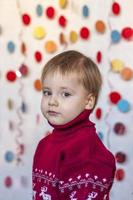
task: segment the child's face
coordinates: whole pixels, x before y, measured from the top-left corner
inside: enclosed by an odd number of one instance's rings
[[[43,82],[43,92],[41,104],[41,109],[43,114],[50,123],[57,125],[62,125],[67,123],[76,117],[85,109],[88,102],[88,93],[78,80],[75,74],[65,75],[64,76],[59,73],[55,73],[54,75],[48,74],[45,78]]]

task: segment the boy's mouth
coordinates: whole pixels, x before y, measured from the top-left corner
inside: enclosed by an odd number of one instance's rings
[[[48,114],[51,116],[55,116],[59,114],[58,112],[52,111],[48,111]]]

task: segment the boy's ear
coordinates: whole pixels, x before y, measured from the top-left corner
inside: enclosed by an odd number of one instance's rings
[[[95,102],[95,97],[92,93],[87,96],[85,109],[93,109]]]

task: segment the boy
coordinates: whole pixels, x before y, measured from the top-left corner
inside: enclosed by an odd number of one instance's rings
[[[41,78],[43,87],[43,92],[41,104],[41,109],[44,116],[48,121],[49,124],[54,128],[52,133],[41,140],[39,143],[34,156],[33,169],[33,200],[84,200],[109,200],[109,192],[111,188],[114,177],[115,169],[115,160],[112,154],[108,151],[100,140],[96,133],[95,127],[94,123],[89,120],[89,116],[97,102],[102,82],[101,76],[97,66],[91,59],[79,52],[70,50],[59,54],[50,60],[44,67]]]

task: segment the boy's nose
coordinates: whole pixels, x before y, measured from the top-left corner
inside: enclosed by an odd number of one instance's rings
[[[53,96],[49,99],[48,105],[51,106],[58,106],[59,102],[58,104],[58,100],[57,97]]]

